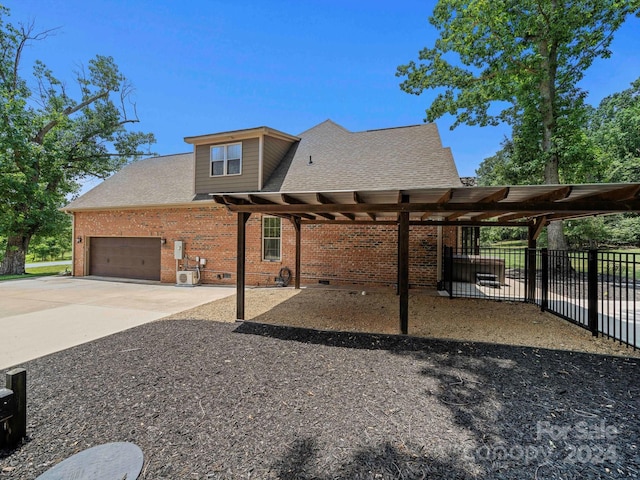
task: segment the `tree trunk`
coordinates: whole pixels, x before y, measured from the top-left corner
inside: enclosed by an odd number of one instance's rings
[[[31,237],[23,235],[13,235],[8,237],[5,255],[0,265],[0,275],[18,275],[25,274],[25,258]]]
[[[547,228],[547,233],[548,245],[550,250],[567,250],[568,248],[565,236],[563,230],[563,221],[554,221],[549,224]]]
[[[540,109],[542,124],[542,136],[541,149],[546,158],[544,173],[544,184],[560,184],[559,171],[559,159],[554,140],[557,125],[556,118],[556,93],[557,61],[558,53],[556,44],[544,38],[538,44],[539,52],[542,58],[543,74],[539,86],[541,102]],[[562,221],[550,222],[547,228],[548,248],[554,250],[567,251],[567,244]],[[549,267],[561,270],[563,274],[568,274],[573,270],[567,255],[553,255],[557,260],[555,265]],[[557,2],[552,2],[554,10],[558,8]]]

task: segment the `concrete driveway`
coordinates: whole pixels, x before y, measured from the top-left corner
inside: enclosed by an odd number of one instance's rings
[[[200,286],[191,288],[169,285],[129,283],[82,278],[62,277],[42,277],[34,279],[0,282],[0,370],[14,365],[152,321],[235,293],[235,287]]]

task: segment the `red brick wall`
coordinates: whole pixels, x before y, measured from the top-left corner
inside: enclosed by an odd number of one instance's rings
[[[220,283],[233,284],[236,280],[236,215],[219,206],[79,212],[75,214],[75,236],[85,238],[82,243],[74,243],[75,251],[74,275],[83,276],[91,236],[143,236],[165,238],[167,243],[161,246],[161,282],[174,283],[176,265],[173,255],[174,241],[182,239],[186,256],[193,260],[197,256],[208,260],[202,272],[202,283]],[[302,225],[302,283],[317,283],[321,280],[328,280],[332,284],[392,285],[396,282],[397,268],[397,226],[355,225]],[[282,262],[262,262],[261,216],[253,214],[247,223],[246,281],[248,285],[272,285],[281,267],[288,266],[293,273],[295,265],[295,234],[292,222],[282,219]],[[410,234],[410,286],[435,286],[437,275],[437,227],[412,226]],[[445,244],[455,244],[455,228],[445,228]],[[231,274],[231,278],[224,278],[224,273]]]
[[[328,279],[332,283],[344,283],[394,285],[397,281],[397,252],[398,230],[395,225],[360,225],[351,226],[342,224],[332,225],[321,225],[304,225],[302,232],[302,275],[317,283],[321,279]],[[435,286],[437,279],[437,228],[429,226],[411,226],[410,231],[410,286]]]

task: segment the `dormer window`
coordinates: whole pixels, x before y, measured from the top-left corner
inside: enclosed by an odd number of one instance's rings
[[[211,146],[211,165],[210,176],[216,176],[239,175],[242,173],[242,143],[237,143],[233,144]]]

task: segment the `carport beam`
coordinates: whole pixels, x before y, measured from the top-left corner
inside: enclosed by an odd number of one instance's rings
[[[246,259],[246,223],[250,216],[250,213],[246,212],[238,212],[237,229],[237,295],[237,314],[236,316],[237,320],[244,320],[245,314],[245,281]]]

